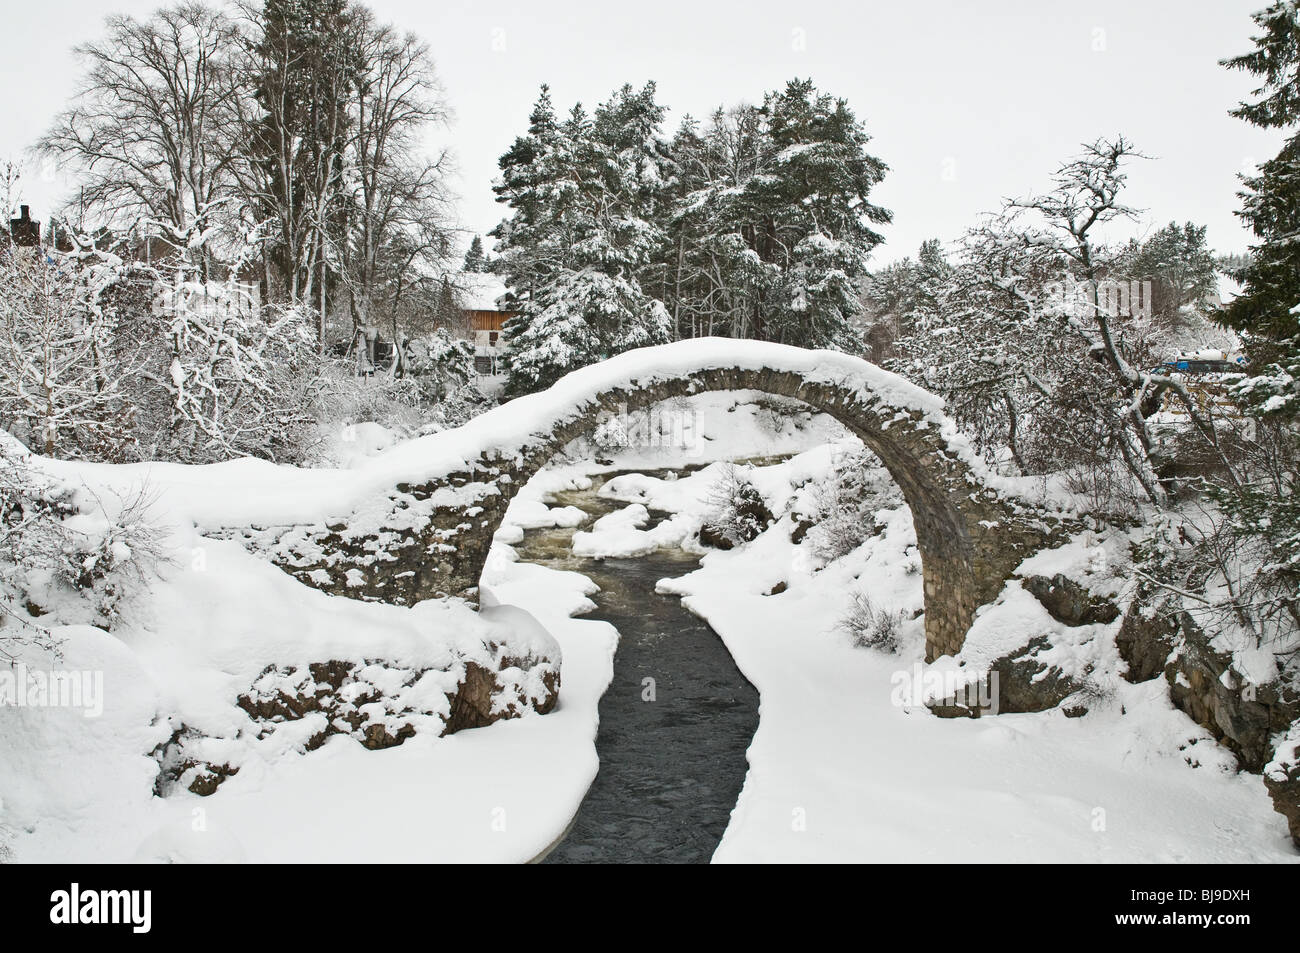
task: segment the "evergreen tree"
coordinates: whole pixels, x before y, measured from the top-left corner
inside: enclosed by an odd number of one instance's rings
[[[716,112],[703,132],[693,121],[685,122],[673,140],[671,189],[677,200],[665,249],[666,297],[682,334],[721,333],[807,346],[856,350],[860,343],[851,319],[859,309],[857,285],[866,274],[866,256],[882,239],[872,226],[889,221],[891,213],[870,203],[869,192],[883,177],[887,167],[865,150],[870,137],[844,101],[819,92],[808,80],[793,80],[781,91],[767,94],[763,105]]]
[[[468,273],[480,273],[488,270],[481,238],[479,235],[474,235],[464,261],[463,270]]]
[[[495,269],[507,285],[506,306],[517,311],[531,295],[533,291],[553,270],[549,264],[542,261],[538,253],[547,229],[554,224],[554,214],[550,215],[544,203],[554,183],[543,180],[542,175],[555,175],[556,164],[548,159],[558,143],[560,131],[549,88],[543,85],[529,118],[529,127],[499,159],[500,176],[493,187],[498,202],[505,204],[511,213],[488,233],[497,240],[498,252]]]
[[[1256,175],[1244,176],[1242,216],[1258,239],[1249,261],[1234,274],[1245,287],[1223,312],[1225,321],[1242,333],[1251,362],[1244,378],[1236,387],[1238,398],[1253,418],[1244,429],[1233,481],[1207,480],[1207,493],[1215,505],[1211,524],[1194,527],[1190,558],[1210,567],[1208,577],[1218,582],[1217,570],[1225,564],[1235,567],[1222,588],[1228,595],[1206,602],[1221,624],[1235,624],[1255,634],[1259,645],[1272,644],[1276,656],[1294,666],[1300,630],[1300,504],[1295,493],[1300,483],[1300,431],[1300,242],[1300,88],[1300,13],[1293,1],[1281,0],[1252,16],[1261,31],[1251,52],[1224,61],[1224,66],[1249,72],[1262,80],[1253,102],[1243,103],[1230,114],[1260,127],[1287,130],[1291,134],[1278,155],[1262,164]],[[1184,566],[1175,566],[1176,580],[1191,578]],[[1188,562],[1175,550],[1175,562]]]
[[[760,179],[758,193],[775,204],[766,233],[759,239],[768,254],[783,265],[783,280],[766,316],[769,338],[805,346],[853,347],[855,337],[850,320],[856,309],[856,281],[865,273],[866,255],[883,240],[871,226],[889,221],[889,213],[869,203],[869,190],[882,179],[887,167],[864,150],[869,136],[844,102],[818,92],[809,80],[794,80],[780,94],[769,96],[770,130],[778,172],[771,186]]]
[[[1242,216],[1258,239],[1250,263],[1234,275],[1245,284],[1242,293],[1225,309],[1224,320],[1244,334],[1252,361],[1248,377],[1240,389],[1248,402],[1271,414],[1300,415],[1300,244],[1295,239],[1300,232],[1300,119],[1300,13],[1294,3],[1281,0],[1252,16],[1262,33],[1254,38],[1255,50],[1224,61],[1224,65],[1251,73],[1262,80],[1254,102],[1244,103],[1230,113],[1256,126],[1293,131],[1278,155],[1260,165],[1257,175],[1245,176]]]
[[[1202,308],[1217,286],[1217,265],[1206,241],[1207,228],[1189,222],[1182,225],[1172,222],[1142,242],[1132,241],[1116,270],[1132,279],[1151,282],[1150,312],[1165,325],[1176,328],[1184,325],[1182,310]]]
[[[514,213],[494,230],[501,250],[498,268],[510,289],[508,299],[522,312],[505,327],[510,393],[524,393],[544,388],[569,371],[632,348],[666,342],[670,325],[662,304],[644,291],[639,281],[663,235],[652,221],[658,190],[656,131],[662,116],[651,85],[637,93],[626,87],[589,117],[579,104],[563,122],[557,123],[545,87],[532,114],[528,135],[519,138],[502,159],[498,196]]]
[[[912,334],[922,319],[938,312],[943,287],[953,270],[938,238],[922,242],[916,259],[906,258],[889,265],[868,277],[863,296],[863,307],[866,324],[864,345],[869,359],[878,363],[896,356],[895,342],[901,337]]]
[[[632,347],[663,340],[669,335],[721,334],[856,351],[861,344],[854,324],[869,251],[882,240],[873,227],[889,220],[889,213],[868,201],[871,188],[884,176],[885,165],[865,151],[869,137],[845,102],[817,91],[810,81],[797,80],[764,98],[764,105],[717,112],[704,130],[689,117],[669,144],[658,134],[665,110],[656,102],[654,85],[622,87],[589,118],[579,109],[559,122],[545,86],[531,114],[529,128],[501,158],[497,196],[512,212],[494,231],[501,255],[496,267],[510,289],[507,301],[522,314],[507,326],[512,392],[544,387],[567,370]]]

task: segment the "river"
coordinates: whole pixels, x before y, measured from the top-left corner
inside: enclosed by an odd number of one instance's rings
[[[592,598],[598,608],[585,617],[610,622],[619,632],[612,682],[600,701],[596,746],[601,766],[566,835],[544,859],[544,863],[708,863],[725,830],[748,769],[745,754],[758,723],[758,693],[739,671],[719,636],[703,621],[683,608],[678,597],[655,593],[657,580],[685,574],[698,567],[698,557],[677,548],[660,550],[642,557],[594,560],[572,554],[572,528],[530,530],[516,547],[520,560],[585,574],[601,588]],[[627,505],[597,496],[601,486],[618,472],[593,475],[591,488],[554,493],[554,505],[580,507],[594,520]],[[652,520],[668,515],[651,511]]]

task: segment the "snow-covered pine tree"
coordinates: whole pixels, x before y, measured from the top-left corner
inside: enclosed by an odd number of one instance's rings
[[[670,186],[676,199],[664,252],[666,298],[683,334],[728,334],[814,347],[856,349],[859,341],[851,320],[859,309],[857,285],[866,272],[866,255],[882,239],[872,226],[889,221],[890,213],[868,201],[871,188],[882,179],[887,167],[865,151],[869,137],[846,103],[816,90],[809,80],[795,80],[765,97],[764,105],[717,111],[702,132],[692,120],[685,122],[672,142]]]
[[[1117,270],[1134,281],[1150,281],[1151,297],[1147,309],[1155,319],[1171,331],[1182,331],[1206,311],[1208,301],[1218,285],[1217,266],[1206,239],[1207,227],[1188,222],[1181,225],[1173,221],[1141,241],[1132,240]]]
[[[890,264],[869,276],[865,282],[862,298],[866,325],[864,343],[868,359],[878,363],[898,356],[896,344],[899,338],[912,334],[922,316],[936,313],[945,283],[952,273],[952,267],[947,260],[941,243],[937,238],[922,242],[916,259],[906,258]]]
[[[1257,237],[1250,260],[1234,274],[1244,283],[1243,291],[1221,312],[1225,322],[1242,333],[1250,363],[1233,391],[1249,418],[1232,438],[1232,466],[1224,474],[1209,472],[1202,481],[1210,505],[1170,521],[1164,538],[1155,535],[1145,563],[1149,578],[1176,594],[1183,579],[1201,579],[1205,597],[1195,604],[1182,601],[1202,625],[1214,629],[1242,628],[1255,637],[1257,645],[1271,647],[1282,674],[1294,673],[1300,661],[1300,506],[1300,298],[1300,120],[1300,12],[1293,1],[1281,0],[1252,15],[1260,31],[1252,51],[1223,61],[1225,66],[1253,74],[1261,81],[1253,102],[1244,102],[1230,113],[1256,126],[1284,130],[1290,135],[1278,154],[1260,165],[1256,174],[1243,177],[1242,216]]]
[[[505,204],[510,214],[488,233],[498,241],[494,271],[502,277],[507,289],[504,303],[507,308],[518,310],[547,276],[553,273],[553,267],[541,258],[539,251],[547,231],[556,227],[556,220],[543,203],[554,195],[554,183],[542,178],[556,174],[557,164],[550,158],[560,139],[560,126],[548,87],[544,84],[530,115],[528,128],[499,159],[500,174],[493,187],[498,202]]]
[[[517,394],[540,390],[571,370],[634,347],[662,343],[669,338],[669,320],[662,304],[644,291],[639,281],[663,235],[652,220],[658,193],[657,136],[663,109],[655,104],[653,84],[636,93],[626,86],[590,117],[577,105],[564,122],[557,122],[545,87],[534,109],[528,132],[501,159],[502,176],[497,186],[499,200],[507,203],[514,213],[496,228],[499,256],[496,268],[508,285],[507,303],[522,312],[506,325],[508,393]]]
[[[1252,359],[1247,379],[1240,388],[1244,400],[1269,414],[1300,418],[1300,244],[1295,239],[1300,230],[1300,11],[1293,2],[1282,1],[1252,15],[1262,34],[1254,38],[1255,50],[1224,61],[1225,66],[1251,73],[1262,81],[1254,102],[1242,104],[1230,113],[1258,127],[1283,129],[1291,134],[1278,155],[1260,165],[1257,174],[1244,177],[1243,208],[1239,214],[1250,226],[1258,240],[1249,263],[1236,274],[1245,286],[1224,312],[1225,321],[1245,334]]]
[[[464,260],[463,270],[468,273],[480,273],[488,270],[488,263],[485,257],[481,236],[476,234],[473,238]]]
[[[771,223],[759,249],[782,265],[783,283],[763,315],[771,339],[804,346],[856,349],[857,335],[850,321],[857,310],[856,284],[865,272],[867,254],[884,239],[872,227],[890,221],[890,213],[868,201],[871,188],[882,179],[888,167],[865,151],[870,137],[845,102],[818,91],[809,80],[792,80],[781,93],[769,95],[766,103],[772,147],[776,149],[774,181],[758,180],[757,192],[771,208]]]

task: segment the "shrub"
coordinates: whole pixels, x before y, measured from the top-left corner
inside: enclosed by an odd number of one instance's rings
[[[816,555],[827,563],[848,554],[878,532],[875,515],[879,510],[899,505],[902,501],[901,492],[887,475],[874,455],[864,449],[837,458],[828,480],[816,485],[812,492],[814,511],[812,518],[814,524],[808,533],[809,544]]]
[[[758,490],[743,475],[741,469],[732,464],[725,464],[719,477],[711,489],[707,502],[708,514],[701,528],[700,538],[703,543],[725,549],[753,540],[771,525],[774,518]]]
[[[79,507],[70,488],[29,467],[11,439],[0,445],[0,625],[0,657],[10,657],[22,643],[53,651],[58,648],[48,629],[32,620],[48,615],[58,624],[85,623],[108,629],[117,621],[126,599],[145,586],[159,565],[167,561],[164,532],[150,519],[151,498],[146,487],[109,505],[97,499],[93,507]]]
[[[473,377],[474,349],[468,341],[453,337],[441,327],[428,334],[406,341],[403,375],[415,381],[425,401],[439,404],[468,387]]]
[[[898,610],[887,610],[877,606],[865,592],[857,591],[852,595],[848,609],[838,624],[838,628],[847,634],[855,647],[875,649],[890,654],[898,653],[900,630],[905,618],[904,613]]]

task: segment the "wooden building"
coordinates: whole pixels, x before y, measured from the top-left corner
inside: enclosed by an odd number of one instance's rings
[[[479,374],[493,375],[501,372],[501,358],[504,342],[502,333],[506,322],[519,312],[501,309],[496,301],[505,294],[505,286],[496,275],[473,273],[462,276],[466,285],[463,297],[464,304],[462,308],[475,353],[475,369]]]

